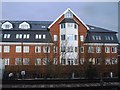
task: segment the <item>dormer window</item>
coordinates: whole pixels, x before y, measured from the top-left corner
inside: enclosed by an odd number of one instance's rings
[[[73,18],[73,13],[69,10],[64,14],[64,18]]]
[[[19,26],[20,29],[30,29],[30,25],[26,22],[22,22]]]
[[[8,22],[3,23],[1,27],[3,29],[12,29],[13,27],[11,23],[7,21]]]

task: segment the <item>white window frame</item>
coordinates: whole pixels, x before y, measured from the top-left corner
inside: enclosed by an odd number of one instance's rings
[[[50,53],[50,46],[43,46],[43,52],[46,53]],[[48,52],[47,50],[48,47]]]
[[[57,45],[56,47],[55,45],[53,48],[54,53],[57,53],[58,49]]]
[[[94,47],[93,46],[89,46],[88,49],[88,53],[94,53]]]
[[[43,65],[47,65],[48,64],[50,60],[47,58],[43,58]]]
[[[29,58],[23,58],[23,65],[29,65]]]
[[[96,53],[101,53],[101,47],[100,46],[96,46]]]
[[[22,29],[30,29],[30,27],[29,23],[25,22],[21,22],[23,23],[19,24],[19,28]]]
[[[41,53],[41,46],[35,46],[35,53]]]
[[[57,41],[58,39],[57,35],[54,35],[54,41]]]
[[[16,53],[21,53],[22,51],[22,46],[16,46]]]
[[[96,58],[96,63],[97,65],[101,65],[102,63],[101,58]]]
[[[80,58],[80,64],[83,65],[85,61],[84,58]]]
[[[30,35],[31,34],[24,34],[23,37],[25,39],[29,39]]]
[[[25,53],[29,53],[29,46],[23,46],[23,52]]]
[[[57,65],[58,61],[57,62],[57,58],[54,58],[53,60],[53,64],[56,65]]]
[[[84,40],[84,35],[80,35],[80,41],[83,42]]]
[[[43,35],[43,39],[46,39],[46,35],[44,33]]]
[[[41,34],[36,34],[35,37],[35,39],[41,39]]]
[[[16,39],[22,39],[22,36],[24,35],[20,34],[16,34]]]
[[[106,58],[108,59],[105,59],[105,64],[107,65],[111,65],[110,58]]]
[[[10,38],[10,34],[4,34],[4,38]]]
[[[84,53],[84,46],[81,46],[80,49],[80,53]],[[81,50],[82,50],[82,51],[81,52]]]
[[[115,46],[111,47],[111,50],[112,53],[117,53],[117,47],[113,47]],[[115,51],[112,50],[113,49],[115,49]]]
[[[22,65],[22,58],[16,58],[15,61],[15,65]]]
[[[9,58],[4,58],[4,65],[9,65]]]
[[[3,29],[12,29],[13,27],[13,26],[10,22],[6,21],[8,22],[3,23],[1,27]],[[8,26],[10,27],[5,27]]]
[[[118,63],[117,58],[113,58],[111,59],[112,61],[112,65],[117,64]]]
[[[4,46],[4,53],[9,53],[10,51],[10,46]]]
[[[105,47],[105,51],[106,53],[110,53],[110,47],[106,46],[108,47]]]
[[[41,58],[36,58],[35,61],[35,65],[41,65]]]

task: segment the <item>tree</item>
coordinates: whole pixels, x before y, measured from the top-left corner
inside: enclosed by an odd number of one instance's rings
[[[85,70],[85,77],[88,79],[92,79],[96,77],[97,77],[98,73],[95,67],[92,66],[92,62],[88,62],[87,66]]]

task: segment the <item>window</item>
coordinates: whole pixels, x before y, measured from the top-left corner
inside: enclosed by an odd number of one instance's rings
[[[29,34],[24,34],[23,37],[25,39],[29,39],[30,34],[29,36]]]
[[[92,39],[95,40],[101,40],[101,36],[94,36],[93,34]]]
[[[16,34],[16,39],[22,39],[22,34]]]
[[[61,60],[61,64],[64,65],[66,64],[66,62],[65,58],[62,57]]]
[[[74,23],[74,28],[77,29],[77,25],[78,24]]]
[[[4,34],[4,38],[10,38],[10,34]]]
[[[54,50],[53,48],[54,53],[57,53],[57,46],[54,46]]]
[[[75,58],[74,63],[76,65],[78,65],[78,60],[79,59]]]
[[[67,65],[73,65],[74,64],[74,60],[70,58],[68,59],[67,60]]]
[[[54,35],[54,41],[57,41],[57,35]]]
[[[96,53],[101,53],[101,47],[98,47],[97,45],[96,49]]]
[[[43,48],[43,52],[46,53],[50,53],[50,46],[44,46]]]
[[[110,47],[105,47],[105,51],[106,53],[110,53]]]
[[[111,40],[114,40],[113,36],[111,36]]]
[[[18,65],[22,65],[22,59],[20,58],[16,58],[15,60],[15,64]]]
[[[16,52],[19,53],[23,50],[22,49],[21,46],[16,46]]]
[[[74,40],[77,40],[77,35],[74,35]]]
[[[2,51],[2,46],[0,46],[0,54]]]
[[[89,58],[89,62],[93,64],[95,64],[95,58]]]
[[[99,65],[102,63],[101,58],[96,58],[96,64]]]
[[[117,59],[116,58],[112,58],[112,64],[117,64]]]
[[[40,53],[41,51],[41,46],[35,46],[35,53]]]
[[[44,58],[43,61],[43,65],[45,65],[49,64],[49,59],[48,58]]]
[[[26,22],[22,22],[19,26],[20,29],[30,29],[30,25]]]
[[[35,65],[41,65],[41,59],[39,58],[37,58],[35,62]]]
[[[61,40],[65,40],[65,35],[61,35]]]
[[[73,47],[71,46],[70,45],[67,49],[68,52],[73,52]]]
[[[10,46],[4,46],[4,52],[6,53],[10,52]]]
[[[109,40],[114,39],[109,36],[105,36],[105,40]]]
[[[4,59],[5,65],[9,65],[9,58],[6,58]]]
[[[69,10],[64,14],[64,18],[73,18],[73,13]]]
[[[7,21],[8,22],[3,23],[1,27],[3,29],[12,29],[13,27],[11,23]]]
[[[41,39],[41,34],[36,34],[35,37],[35,39]]]
[[[29,58],[23,58],[23,65],[29,65]]]
[[[84,53],[84,47],[82,45],[80,48],[80,52],[83,53]]]
[[[24,54],[25,53],[29,53],[29,46],[24,46],[23,49]]]
[[[61,25],[61,29],[64,29],[65,27],[65,23],[62,23]]]
[[[57,58],[52,59],[54,60],[53,63],[53,64],[57,65]]]
[[[88,53],[94,53],[94,47],[90,46],[88,48]]]
[[[107,59],[106,60],[106,65],[110,65],[111,63],[109,58]]]
[[[66,47],[65,46],[61,46],[61,52],[65,52],[66,51]]]
[[[83,65],[84,63],[84,58],[81,58],[80,60],[80,64]]]
[[[112,53],[117,53],[117,47],[111,47]]]
[[[41,26],[41,28],[46,28],[46,26]]]
[[[80,35],[80,41],[83,42],[84,40],[84,36],[82,35]]]
[[[46,37],[45,33],[43,36],[43,39],[47,38]]]
[[[77,52],[77,47],[75,47],[75,52]]]

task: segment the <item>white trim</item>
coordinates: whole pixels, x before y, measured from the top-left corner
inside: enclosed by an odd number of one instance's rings
[[[80,23],[81,21],[83,25],[89,30],[89,28],[78,16],[69,8],[61,14],[52,24],[50,24],[48,28],[50,29],[51,26],[62,16],[69,10],[74,14],[72,15],[75,15],[80,21]]]
[[[3,44],[8,45],[15,45],[13,44],[18,45],[22,44],[27,45],[42,45],[46,44],[44,45],[48,44],[53,45],[53,43],[24,43],[12,42],[0,42],[0,44],[5,45]]]
[[[106,43],[102,44],[104,43],[86,43],[83,45],[101,45],[110,46],[114,45],[113,46],[119,45],[120,44],[115,44],[109,43],[111,44]]]

